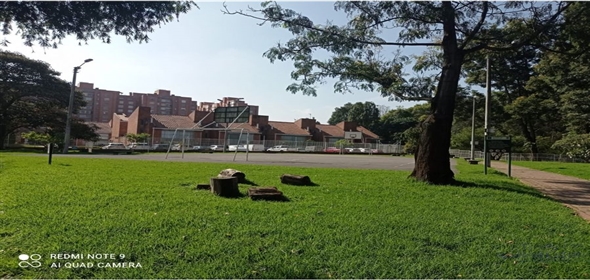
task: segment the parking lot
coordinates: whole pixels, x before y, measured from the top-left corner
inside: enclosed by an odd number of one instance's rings
[[[169,153],[167,160],[165,153],[149,153],[134,155],[82,154],[72,154],[67,156],[78,157],[109,158],[143,160],[171,161],[194,162],[232,162],[235,155],[235,162],[242,164],[276,165],[283,166],[316,167],[346,168],[363,169],[410,170],[414,168],[414,159],[410,157],[401,157],[397,156],[383,155],[317,154],[291,153],[248,153],[248,161],[246,161],[246,153],[241,152],[237,154],[228,152],[224,153],[185,153],[183,158],[181,153],[177,152]],[[55,154],[54,156],[58,158],[66,155]]]

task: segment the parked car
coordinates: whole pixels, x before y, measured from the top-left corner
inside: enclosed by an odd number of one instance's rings
[[[110,143],[107,145],[102,147],[102,149],[126,149],[126,146],[122,143]]]
[[[361,149],[357,148],[345,148],[345,152],[348,153],[360,153],[362,152]]]
[[[141,142],[139,143],[132,143],[127,146],[128,149],[141,150],[149,150],[150,148],[149,144],[147,143]]]
[[[228,150],[231,151],[244,151],[244,153],[247,149],[245,145],[229,145]]]
[[[174,144],[171,149],[173,151],[181,151],[182,149],[182,145],[180,144]]]
[[[278,145],[267,149],[267,151],[278,152],[288,151],[288,147],[284,145]]]
[[[211,151],[211,147],[209,146],[192,146],[190,150],[195,151]]]
[[[339,149],[335,147],[329,147],[325,149],[324,148],[324,152],[329,153],[340,153],[340,149]]]
[[[223,146],[219,145],[211,145],[210,148],[210,150],[215,151],[223,151]]]
[[[151,148],[154,150],[168,150],[169,146],[169,144],[156,144]]]

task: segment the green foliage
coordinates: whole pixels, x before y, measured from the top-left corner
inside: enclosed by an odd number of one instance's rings
[[[552,148],[560,150],[564,154],[571,158],[581,159],[587,162],[590,162],[590,134],[576,134],[570,133],[563,138],[557,141],[553,144]]]
[[[344,106],[335,108],[335,110],[328,121],[329,124],[334,125],[343,121],[350,121],[355,122],[359,125],[364,127],[370,130],[375,130],[379,121],[379,116],[380,112],[376,105],[372,102],[358,102],[354,104],[350,103],[346,103]]]
[[[352,147],[353,145],[349,140],[345,139],[339,139],[341,140],[337,140],[334,144],[335,147],[339,148],[343,148]]]
[[[61,119],[65,123],[65,110],[68,105],[70,90],[70,84],[59,78],[59,73],[54,70],[46,62],[30,59],[21,54],[5,51],[0,51],[0,113],[0,146],[2,150],[6,135],[20,128],[27,128],[32,129],[43,126]],[[78,108],[85,103],[79,93],[75,99],[75,107]]]
[[[0,18],[4,34],[11,34],[16,26],[16,34],[20,34],[26,46],[31,46],[36,43],[43,47],[51,47],[56,48],[67,35],[74,35],[80,42],[86,42],[91,39],[99,39],[106,43],[110,43],[112,34],[123,36],[129,41],[148,42],[148,33],[154,32],[154,27],[171,21],[182,13],[187,13],[196,4],[188,1],[147,1],[127,2],[73,1],[44,2],[40,1],[5,1],[0,4]],[[2,43],[6,46],[9,42],[4,39]]]
[[[206,182],[228,163],[171,162],[69,157],[58,157],[48,166],[45,157],[5,154],[1,158],[1,236],[4,251],[0,255],[0,268],[3,278],[103,279],[170,278],[241,278],[274,279],[321,278],[587,278],[590,273],[590,229],[586,221],[572,214],[571,210],[510,178],[494,174],[482,175],[481,165],[475,167],[459,160],[457,179],[465,183],[463,187],[438,187],[407,180],[407,171],[308,168],[231,164],[246,173],[248,179],[262,186],[275,185],[289,198],[289,202],[252,201],[248,198],[224,199],[205,191],[194,191],[195,184]],[[49,268],[50,263],[66,261],[49,259],[48,254],[69,253],[100,253],[126,254],[124,260],[141,263],[142,269],[83,269]],[[278,176],[284,173],[309,175],[320,186],[307,188],[277,184]],[[26,269],[17,267],[17,255],[28,252],[43,254],[42,268]],[[243,194],[251,186],[240,184],[240,190]]]
[[[25,133],[22,133],[21,137],[28,140],[29,144],[36,145],[45,145],[49,143],[53,143],[52,138],[49,134],[45,133],[40,133],[33,131]]]
[[[138,143],[143,142],[147,142],[147,141],[150,136],[150,134],[146,133],[135,134],[131,133],[126,135],[126,139],[130,142],[136,142]]]

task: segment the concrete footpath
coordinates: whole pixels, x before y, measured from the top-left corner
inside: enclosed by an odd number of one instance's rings
[[[518,179],[523,183],[536,189],[550,197],[560,202],[576,211],[579,216],[590,222],[590,181],[573,177],[547,172],[527,168],[519,166],[512,165],[511,176]],[[502,162],[492,161],[491,166],[498,171],[508,174],[508,164]]]

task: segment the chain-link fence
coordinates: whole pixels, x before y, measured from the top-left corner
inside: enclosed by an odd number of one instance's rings
[[[231,146],[237,145],[241,146],[246,145],[256,145],[258,150],[267,150],[274,147],[280,146],[281,150],[297,152],[334,152],[340,150],[347,152],[374,153],[403,153],[403,146],[396,144],[366,143],[343,144],[331,142],[301,141],[264,140],[247,140],[245,135],[242,139],[228,139],[224,141],[223,139],[207,139],[203,138],[197,139],[185,138],[183,142],[182,137],[168,138],[158,138],[148,139],[148,143],[152,146],[158,144],[184,145],[185,149],[190,149],[195,146],[203,147],[218,146],[226,146],[227,150]]]
[[[575,158],[571,158],[566,155],[554,154],[543,153],[539,153],[533,156],[533,153],[512,153],[512,161],[545,161],[568,162],[576,162],[581,163],[585,162],[584,160]],[[453,156],[461,158],[468,158],[472,156],[470,150],[463,150],[451,149],[449,153]],[[474,151],[474,158],[479,159],[483,159],[485,154],[481,151]],[[501,160],[508,160],[508,153],[503,154]]]

